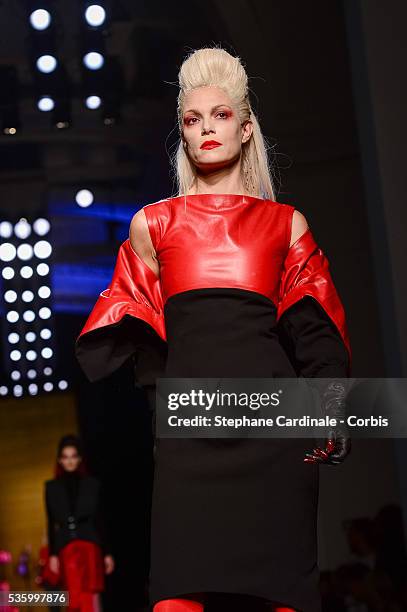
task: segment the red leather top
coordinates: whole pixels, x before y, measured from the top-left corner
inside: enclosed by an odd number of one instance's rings
[[[120,247],[112,280],[109,287],[101,293],[77,340],[81,340],[87,333],[119,322],[125,314],[145,320],[162,339],[166,340],[163,306],[169,297],[180,292],[196,288],[235,287],[257,292],[269,298],[277,306],[277,321],[286,309],[305,295],[311,295],[317,300],[337,327],[351,357],[351,349],[343,306],[330,274],[328,260],[318,247],[309,229],[289,248],[294,207],[269,200],[233,194],[200,194],[191,196],[170,198],[144,206],[150,234],[160,265],[160,279],[136,253],[127,238]]]

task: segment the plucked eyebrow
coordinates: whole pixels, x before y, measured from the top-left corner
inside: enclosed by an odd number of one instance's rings
[[[227,107],[231,109],[232,108],[228,105],[224,104],[219,104],[213,107],[212,107],[211,111],[213,111],[221,107]],[[201,114],[198,110],[193,109],[189,109],[185,111],[185,113],[192,112],[196,114],[202,115]]]

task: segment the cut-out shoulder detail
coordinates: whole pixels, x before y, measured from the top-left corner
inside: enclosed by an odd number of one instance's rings
[[[290,243],[290,248],[309,228],[307,221],[304,215],[299,211],[295,209],[293,213],[292,220],[291,234]]]
[[[129,239],[131,247],[150,269],[159,277],[159,265],[149,231],[147,219],[143,207],[134,214],[134,215],[131,221],[129,231]]]

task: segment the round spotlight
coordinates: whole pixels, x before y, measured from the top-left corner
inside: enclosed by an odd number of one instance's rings
[[[7,221],[4,221],[0,223],[0,237],[3,238],[8,238],[12,235],[13,231],[13,227],[11,223]]]
[[[104,63],[104,57],[100,52],[92,51],[88,53],[83,57],[83,62],[86,68],[90,70],[98,70],[103,67]]]
[[[83,189],[78,191],[75,197],[76,203],[81,207],[85,208],[89,206],[93,203],[94,199],[93,193],[89,190],[87,189]]]
[[[30,14],[29,20],[31,25],[34,29],[42,31],[49,27],[51,20],[51,16],[49,12],[44,9],[37,9]]]
[[[36,351],[32,350],[28,350],[26,353],[26,359],[30,361],[34,361],[37,357],[37,355]]]
[[[41,350],[41,354],[43,358],[48,359],[52,357],[53,353],[52,349],[49,347],[45,347]]]
[[[44,259],[50,256],[52,252],[52,248],[50,243],[49,242],[44,240],[41,240],[34,244],[34,252],[36,256],[40,259]]]
[[[100,97],[96,95],[90,95],[92,96],[88,96],[85,100],[85,104],[87,108],[91,110],[95,110],[99,108],[101,106],[101,102],[102,102]]]
[[[105,10],[102,6],[95,4],[96,5],[91,5],[86,9],[85,14],[85,18],[87,22],[90,26],[97,27],[101,26],[104,22],[106,18],[106,14]]]
[[[18,312],[13,310],[8,312],[7,313],[6,317],[8,322],[13,323],[17,322],[19,319],[19,314]]]
[[[17,299],[17,293],[13,290],[9,290],[5,292],[4,297],[5,301],[9,303],[12,303],[16,301]]]
[[[17,361],[21,359],[21,352],[18,350],[16,349],[10,352],[10,359],[14,361]]]
[[[39,297],[45,299],[49,297],[51,293],[51,291],[49,287],[47,286],[42,286],[38,289],[38,293]]]
[[[55,106],[55,102],[54,101],[51,97],[47,96],[43,96],[38,100],[37,105],[38,109],[42,112],[49,112],[53,110]]]
[[[5,280],[9,280],[13,278],[15,274],[15,273],[14,269],[9,266],[6,266],[2,271],[2,275]]]
[[[44,390],[48,392],[53,390],[53,384],[50,382],[45,382],[43,386]]]
[[[13,389],[13,393],[15,397],[21,397],[23,392],[23,389],[21,385],[15,385]]]
[[[51,330],[47,328],[43,328],[40,333],[41,338],[45,340],[48,340],[51,336]]]
[[[34,383],[30,383],[28,387],[29,393],[32,395],[36,395],[38,392],[38,386]]]
[[[34,332],[30,331],[25,334],[25,340],[28,342],[34,342],[36,339],[36,334]]]
[[[0,258],[1,260],[6,262],[11,261],[15,258],[16,254],[16,249],[14,245],[10,243],[2,243],[0,246]]]
[[[16,236],[21,239],[26,239],[31,233],[31,227],[29,223],[28,223],[26,219],[20,219],[16,224],[14,227],[14,231]]]
[[[22,243],[24,244],[19,245],[17,249],[17,256],[22,260],[26,261],[32,258],[33,254],[33,248],[30,244],[26,243]]]
[[[34,221],[33,226],[34,230],[38,235],[43,236],[47,234],[49,232],[50,228],[50,224],[48,220],[44,218],[39,218]]]
[[[32,322],[35,318],[35,314],[32,310],[28,310],[23,313],[23,317],[24,321],[28,322]]]
[[[11,372],[11,379],[14,381],[16,381],[20,379],[21,377],[21,373],[17,370],[15,370]]]
[[[37,374],[36,370],[34,369],[29,369],[27,372],[27,376],[29,379],[33,379],[36,378]]]
[[[33,269],[29,266],[23,266],[20,270],[20,274],[23,278],[27,279],[31,277],[33,274]]]
[[[37,69],[41,72],[47,74],[52,72],[56,69],[57,63],[57,61],[55,57],[51,55],[44,55],[40,57],[39,57],[36,62]]]
[[[34,293],[33,292],[29,290],[25,290],[22,294],[22,300],[27,303],[33,301],[34,297]]]
[[[8,388],[6,386],[2,385],[1,387],[0,385],[0,395],[3,396],[7,395],[8,392]]]
[[[19,334],[13,332],[8,335],[8,339],[9,343],[14,344],[18,343],[20,338]]]
[[[41,263],[37,265],[37,272],[40,276],[44,276],[48,274],[49,272],[49,266],[45,263]]]
[[[66,380],[61,380],[58,382],[58,386],[60,390],[66,390],[68,386],[68,384]]]
[[[48,366],[49,367],[45,367],[43,370],[44,375],[47,375],[48,376],[52,374],[52,368]]]
[[[46,307],[42,307],[39,311],[39,315],[41,319],[46,319],[50,318],[51,314],[51,312],[50,308]]]

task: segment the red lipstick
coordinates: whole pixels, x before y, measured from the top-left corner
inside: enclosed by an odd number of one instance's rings
[[[222,144],[218,142],[213,140],[209,140],[204,142],[203,142],[200,148],[203,149],[211,149],[221,145]]]

